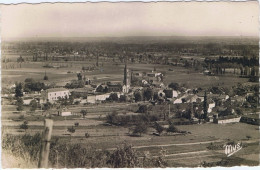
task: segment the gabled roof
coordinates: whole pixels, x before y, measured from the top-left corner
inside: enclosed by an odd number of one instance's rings
[[[49,92],[53,92],[66,91],[70,91],[68,89],[62,88],[51,88],[53,89],[48,89],[45,91]]]

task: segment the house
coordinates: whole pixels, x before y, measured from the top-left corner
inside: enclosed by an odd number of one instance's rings
[[[92,95],[93,96],[88,96],[87,99],[87,103],[89,103],[94,104],[96,101],[96,96]]]
[[[184,99],[189,95],[185,94],[179,97],[180,98],[175,99],[173,103],[176,104],[178,104],[183,103],[183,99]]]
[[[105,101],[110,95],[110,93],[105,93],[107,94],[96,95],[95,97],[95,101]]]
[[[215,102],[211,99],[209,99],[208,102],[208,111],[206,112],[211,113],[213,108],[216,106]]]
[[[221,117],[218,117],[218,114],[214,114],[216,115],[213,115],[213,123],[219,124],[234,123],[240,122],[241,116],[239,117],[237,117],[233,115]]]
[[[71,116],[72,114],[73,113],[66,108],[62,108],[64,109],[58,110],[58,116]]]
[[[49,89],[44,92],[46,94],[44,94],[46,99],[50,102],[54,102],[58,100],[60,98],[67,98],[65,97],[69,98],[70,93],[68,89],[62,88],[51,88],[53,89]]]
[[[23,102],[24,105],[30,105],[30,102],[34,99],[32,98],[27,98],[29,99],[24,99]]]
[[[95,90],[95,92],[103,92],[101,93],[106,92],[108,91],[108,86],[103,84],[101,84],[97,86]]]
[[[144,74],[140,72],[136,72],[132,74],[135,76],[140,77],[144,76],[142,75]]]
[[[109,84],[107,85],[108,91],[109,92],[122,92],[123,88],[121,84]]]
[[[162,73],[158,72],[152,72],[145,74],[149,77],[155,77],[162,76]]]

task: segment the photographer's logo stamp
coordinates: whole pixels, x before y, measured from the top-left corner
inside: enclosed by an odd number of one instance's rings
[[[236,143],[238,144],[228,144],[223,146],[225,149],[225,153],[227,156],[228,157],[232,155],[242,149],[242,147],[241,143]]]

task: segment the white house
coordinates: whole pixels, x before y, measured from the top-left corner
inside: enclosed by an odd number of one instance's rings
[[[96,100],[96,98],[93,94],[93,96],[88,96],[87,99],[87,103],[91,103],[94,104]]]
[[[73,113],[66,108],[64,108],[58,111],[58,116],[71,116],[72,114]]]
[[[208,109],[208,113],[211,113],[213,108],[215,107],[215,102],[211,102],[213,103],[209,103]]]
[[[24,103],[22,104],[26,105],[29,105],[30,103],[33,99],[24,99],[23,101]]]
[[[51,102],[57,101],[59,98],[65,98],[65,97],[69,98],[70,93],[69,90],[68,90],[64,88],[52,88],[54,89],[50,89],[46,90],[47,96],[48,101]]]
[[[95,100],[98,101],[105,101],[110,95],[110,93],[105,93],[107,94],[97,95],[95,96]]]

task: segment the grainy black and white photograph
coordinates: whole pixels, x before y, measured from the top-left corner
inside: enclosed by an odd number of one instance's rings
[[[178,168],[183,167],[198,168],[246,166],[250,168],[259,165],[259,143],[260,139],[259,124],[259,1],[233,2],[229,1],[209,2],[193,2],[147,2],[49,3],[0,5],[1,13],[1,158],[2,168],[36,169],[41,168],[167,168]]]

